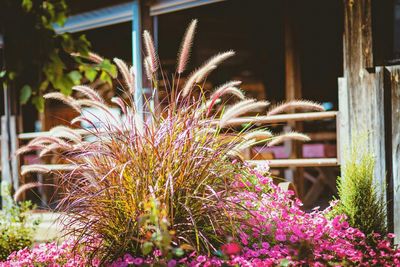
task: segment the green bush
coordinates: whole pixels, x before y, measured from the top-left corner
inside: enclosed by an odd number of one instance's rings
[[[32,245],[33,241],[34,234],[36,227],[39,222],[37,221],[30,222],[29,220],[28,211],[34,207],[31,202],[28,201],[13,205],[9,208],[5,208],[0,211],[0,261],[5,260],[13,251],[17,251],[24,248]]]
[[[359,145],[354,145],[351,150],[344,164],[341,177],[338,177],[338,188],[339,202],[332,212],[335,214],[344,214],[348,217],[348,221],[351,226],[359,229],[366,234],[377,233],[383,234],[387,232],[386,223],[386,215],[385,202],[382,194],[379,190],[374,180],[374,173],[375,161],[374,156],[369,153]]]

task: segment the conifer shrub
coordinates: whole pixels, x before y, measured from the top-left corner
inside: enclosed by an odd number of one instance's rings
[[[378,188],[376,183],[374,171],[375,167],[375,160],[373,155],[369,153],[359,143],[355,143],[349,152],[344,164],[341,177],[338,177],[338,191],[339,201],[333,212],[336,214],[344,214],[348,217],[348,221],[351,226],[359,229],[363,232],[368,235],[375,233],[384,234],[387,232],[386,221],[386,205],[383,197],[383,193]]]

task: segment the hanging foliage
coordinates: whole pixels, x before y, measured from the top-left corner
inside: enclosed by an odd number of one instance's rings
[[[72,93],[72,87],[82,83],[82,79],[92,82],[97,78],[110,84],[117,73],[116,67],[109,60],[105,59],[98,63],[88,62],[84,59],[89,56],[90,43],[84,35],[73,35],[69,33],[57,34],[54,29],[54,25],[63,26],[66,21],[68,13],[66,0],[0,0],[0,31],[4,38],[3,57],[4,66],[0,73],[0,81],[17,92],[21,105],[31,101],[39,111],[44,111],[44,103],[42,95],[48,90],[56,90],[68,95]],[[77,53],[83,57],[73,57],[71,53]]]

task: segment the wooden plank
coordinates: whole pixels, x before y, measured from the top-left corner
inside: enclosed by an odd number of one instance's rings
[[[343,71],[346,84],[341,87],[347,92],[347,96],[339,96],[341,100],[340,112],[343,112],[344,117],[346,112],[342,106],[348,104],[348,122],[343,122],[340,136],[341,147],[346,146],[351,144],[351,138],[355,138],[360,134],[368,133],[367,146],[368,150],[377,158],[375,170],[376,181],[380,189],[384,192],[386,183],[385,147],[384,132],[385,127],[384,120],[383,70],[380,68],[371,69],[373,54],[372,48],[371,21],[370,17],[371,11],[371,0],[361,0],[357,1],[349,0],[344,0],[344,67]],[[345,149],[341,149],[341,155]],[[383,194],[385,198],[387,194]]]
[[[391,84],[392,82],[391,91],[391,123],[392,121],[391,130],[392,139],[391,142],[391,150],[392,156],[391,161],[392,167],[392,171],[393,199],[393,230],[396,235],[395,239],[395,243],[398,244],[400,243],[400,66],[392,67],[391,74]]]
[[[268,165],[272,168],[298,167],[306,167],[327,166],[337,166],[338,164],[337,159],[335,158],[308,158],[306,159],[302,158],[300,159],[279,159],[269,160],[267,161]],[[245,162],[247,162],[251,165],[256,165],[262,163],[266,161],[260,160],[249,160]]]
[[[285,97],[288,101],[302,98],[301,97],[301,74],[299,54],[296,39],[296,35],[295,24],[293,20],[294,16],[293,3],[292,5],[291,1],[285,0],[284,30],[285,55]]]
[[[23,140],[28,140],[33,139],[39,137],[45,137],[54,136],[54,133],[52,133],[48,131],[43,131],[45,132],[36,132],[22,133],[18,135],[18,139]],[[74,131],[74,132],[84,136],[85,135],[89,135],[93,134],[88,130],[82,129],[77,129],[72,131]]]
[[[262,116],[244,117],[232,120],[230,125],[234,126],[239,125],[250,123],[259,124],[265,124],[282,123],[292,121],[310,121],[328,119],[334,119],[337,115],[337,111],[330,111],[328,112],[313,112],[305,113],[287,114],[268,116]],[[32,139],[38,137],[50,136],[54,136],[55,135],[47,131],[48,132],[40,132],[22,133],[17,136],[21,140],[27,140]],[[91,135],[93,134],[90,130],[80,129],[72,130],[81,135]],[[100,134],[104,132],[100,130],[95,134]],[[215,123],[219,123],[216,120]]]
[[[287,122],[306,121],[310,121],[328,119],[334,119],[337,115],[337,111],[328,111],[326,112],[315,112],[303,113],[287,114],[268,116],[260,116],[244,117],[233,119],[229,121],[229,126],[236,126],[249,123],[258,124],[270,124]]]
[[[255,166],[267,162],[270,167],[273,168],[296,167],[304,167],[327,166],[337,166],[337,158],[308,158],[306,159],[285,159],[263,160],[250,160],[246,161],[252,166]],[[76,168],[74,165],[68,164],[35,164],[33,165],[25,165],[21,166],[21,171],[24,172],[28,168],[36,167],[38,168],[45,169],[45,168],[49,170],[49,172],[54,171],[70,171]]]
[[[2,116],[1,119],[1,133],[2,131],[1,145],[1,188],[2,192],[7,191],[11,189],[12,181],[12,176],[9,155],[9,141],[8,126],[7,128],[8,121],[6,117],[7,116]],[[11,205],[9,197],[2,195],[2,206],[7,206]],[[8,188],[3,188],[3,187],[7,187]]]
[[[338,159],[340,164],[342,164],[342,159],[344,158],[344,154],[347,149],[349,149],[350,144],[349,143],[351,139],[351,127],[349,127],[349,116],[350,118],[349,109],[349,98],[348,93],[347,82],[345,78],[338,78],[339,107],[339,111],[337,121],[337,127],[338,135],[337,146],[339,150],[337,154]]]
[[[312,141],[334,141],[338,139],[337,134],[336,132],[313,132],[311,133],[304,133],[308,136],[309,136]]]
[[[368,69],[374,67],[373,56],[373,52],[372,29],[372,9],[371,0],[366,0],[362,1],[359,1],[359,7],[362,13],[360,13],[361,19],[361,28],[362,40],[361,38],[362,49],[363,67]]]
[[[299,99],[302,97],[301,88],[302,83],[301,78],[301,69],[296,32],[296,23],[294,20],[296,11],[293,7],[293,2],[289,0],[284,0],[284,34],[285,54],[284,53],[285,60],[285,100],[288,101]],[[286,172],[288,177],[285,176],[285,178],[293,179],[298,190],[299,197],[302,198],[304,194],[304,179],[301,169],[291,169]],[[301,146],[297,143],[288,140],[286,144],[289,149],[289,154],[291,159],[302,157],[302,153]],[[288,124],[291,130],[302,132],[303,128],[301,122],[291,121]]]
[[[21,173],[23,173],[28,169],[33,168],[46,169],[49,171],[47,172],[58,171],[71,171],[75,169],[76,167],[76,166],[69,164],[34,164],[30,165],[22,165],[21,168]]]
[[[160,15],[187,9],[195,8],[199,6],[206,5],[219,2],[225,1],[227,0],[194,0],[196,1],[190,0],[159,0],[157,1],[151,1],[152,4],[150,10],[150,15],[153,16]]]
[[[144,78],[142,51],[143,51],[142,40],[142,12],[143,0],[134,0],[132,4],[133,11],[132,26],[132,64],[134,68],[135,74],[135,87],[136,89],[134,95],[136,110],[138,114],[139,118],[143,118],[143,76]]]
[[[20,176],[19,173],[19,157],[16,153],[18,146],[17,127],[16,116],[11,116],[10,121],[10,155],[9,153],[11,160],[11,171],[13,186],[14,190],[17,190],[19,187]]]
[[[1,139],[1,159],[2,185],[5,186],[10,187],[11,190],[17,190],[19,186],[19,158],[15,153],[18,147],[17,143],[18,143],[16,131],[16,116],[10,116],[8,121],[6,116],[1,117],[1,130],[2,134]],[[2,202],[5,206],[9,204],[7,199],[3,197]]]

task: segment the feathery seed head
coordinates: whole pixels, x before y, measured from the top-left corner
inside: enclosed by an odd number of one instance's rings
[[[193,20],[192,21],[187,29],[184,37],[182,42],[178,58],[178,62],[177,73],[180,74],[184,72],[186,68],[188,60],[189,60],[191,47],[192,47],[195,31],[197,24],[197,19]]]
[[[269,110],[267,114],[268,116],[296,110],[311,111],[323,111],[325,110],[323,106],[315,102],[303,100],[293,100],[288,102],[282,103],[276,106]]]
[[[270,146],[274,146],[282,143],[288,140],[295,140],[304,142],[309,141],[310,141],[310,139],[307,135],[296,132],[291,132],[287,133],[284,133],[273,138],[268,144],[269,148]]]
[[[154,73],[157,71],[158,67],[158,58],[154,45],[154,43],[151,36],[149,32],[145,30],[143,34],[145,48],[147,53],[147,55],[150,59],[149,64],[150,62],[150,66],[149,66],[152,73]]]

